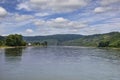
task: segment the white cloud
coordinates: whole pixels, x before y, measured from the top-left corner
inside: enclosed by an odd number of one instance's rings
[[[120,0],[101,0],[100,4],[101,2],[101,5],[109,5],[115,3],[120,3]]]
[[[93,25],[85,28],[79,31],[83,32],[81,34],[87,35],[100,34],[112,32],[117,32],[115,31],[119,32],[118,31],[120,32],[120,25],[119,27],[120,23],[106,23],[102,24],[104,23],[101,24]]]
[[[100,7],[96,7],[94,10],[95,13],[97,13],[110,12],[111,10],[112,14],[114,12],[120,11],[120,5],[117,4],[120,3],[120,0],[101,0],[96,3],[98,3]]]
[[[94,26],[96,29],[100,31],[100,33],[105,33],[117,31],[120,31],[120,25],[119,27],[120,23],[105,23],[103,24],[99,24]]]
[[[107,18],[104,22],[104,19],[103,22],[96,24],[90,26],[85,28],[84,31],[85,29],[85,34],[91,35],[92,34],[99,34],[111,32],[118,31],[120,32],[120,28],[119,24],[120,26],[119,20],[120,22],[120,18],[113,18],[108,20]]]
[[[13,14],[16,16],[14,16],[16,21],[23,22],[21,21],[25,21],[35,18],[31,15],[25,15]]]
[[[34,24],[40,28],[47,27],[48,28],[50,28],[63,29],[61,28],[66,29],[75,29],[73,28],[79,29],[83,28],[87,26],[88,25],[80,22],[75,21],[71,21],[67,19],[60,17],[57,18],[45,21],[43,20],[36,20],[35,19]]]
[[[106,32],[115,31],[120,31],[119,23],[120,21],[119,15],[120,11],[120,6],[119,4],[120,0],[96,0],[98,1],[90,0],[23,0],[25,1],[17,5],[17,9],[22,11],[17,11],[19,12],[18,13],[12,12],[13,13],[8,13],[4,8],[0,7],[0,27],[0,34],[16,33],[20,33],[27,35],[32,35],[51,34],[64,34],[75,33],[82,34],[80,33],[90,34],[94,34]],[[23,13],[21,12],[25,10],[32,12],[34,14],[28,13]],[[65,13],[64,15],[64,12],[73,12],[71,13]],[[96,13],[101,13],[99,14],[94,14]],[[62,18],[65,16],[67,18]],[[28,29],[31,27],[32,27],[32,29]],[[75,10],[79,10],[80,11],[75,11]],[[92,1],[91,3],[88,1]],[[32,30],[34,27],[34,31]],[[5,17],[3,18],[1,18],[1,17]],[[51,18],[55,17],[54,18],[54,19]],[[118,17],[117,18],[117,19],[114,18]],[[24,28],[24,33],[23,31]],[[21,29],[22,27],[22,31]]]
[[[63,23],[68,21],[68,20],[61,17],[57,17],[59,18],[53,19],[54,22],[59,23]]]
[[[36,27],[35,26],[36,30],[37,31],[34,31],[31,35],[45,35],[60,34],[68,34],[73,33],[77,34],[80,33],[80,29],[81,30],[86,27],[87,27],[87,24],[86,23],[82,23],[77,21],[73,21],[66,19],[62,17],[58,17],[58,18],[47,20],[36,19],[34,20],[34,24]],[[25,35],[29,35],[31,34],[26,34],[28,33],[24,34]]]
[[[56,12],[66,12],[73,11],[79,9],[84,6],[86,6],[89,2],[89,0],[29,0],[31,1],[27,1],[23,3],[21,3],[18,5],[18,9],[24,9],[29,10],[30,9],[39,11],[38,10],[42,11],[41,10],[53,11]]]
[[[32,33],[35,32],[31,29],[26,29],[26,32],[28,33]]]
[[[23,28],[24,30],[25,25],[32,23],[32,21],[34,17],[30,15],[22,15],[14,13],[10,13],[5,17],[3,18],[5,19],[0,19],[0,34],[7,34],[5,35],[9,34],[13,34],[18,33],[21,31],[24,31],[20,29]],[[27,26],[26,25],[26,27],[27,27]]]
[[[119,8],[108,6],[104,6],[106,7],[96,7],[94,10],[95,13],[99,13],[108,12],[112,11],[110,12],[119,11]]]
[[[44,20],[40,20],[36,19],[35,21],[34,19],[34,24],[37,26],[42,26],[46,23],[45,22]]]
[[[30,11],[31,10],[27,4],[26,6],[27,2],[24,3],[21,3],[17,5],[17,9],[19,10],[24,9],[28,11]]]
[[[48,13],[36,13],[35,16],[40,16],[41,17],[51,15]]]
[[[2,18],[0,18],[0,22],[3,23],[11,23],[12,24],[13,23],[17,25],[17,23],[25,22],[32,21],[30,20],[34,19],[34,15],[21,14],[15,13],[8,13],[8,15],[6,17]]]
[[[106,23],[110,24],[108,23],[113,24],[111,23],[115,24],[113,23],[119,23],[120,22],[120,18],[111,18],[113,19],[106,20],[105,23]]]
[[[3,7],[0,7],[0,17],[5,17],[8,13]]]
[[[95,13],[101,13],[106,11],[106,9],[102,7],[96,7],[94,10]]]

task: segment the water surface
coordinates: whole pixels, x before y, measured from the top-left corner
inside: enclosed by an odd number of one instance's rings
[[[49,47],[45,48],[37,47],[17,48],[1,49],[0,50],[0,80],[120,80],[120,51],[101,49],[94,48],[78,47],[69,47],[65,46],[67,47]]]

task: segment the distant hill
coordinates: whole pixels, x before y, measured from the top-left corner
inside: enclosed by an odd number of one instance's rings
[[[28,36],[24,37],[24,40],[28,42],[40,42],[47,41],[49,45],[59,45],[66,41],[78,39],[84,36],[80,35],[72,34],[58,34],[56,35],[42,36]]]
[[[85,35],[68,34],[59,34],[55,35],[41,36],[24,36],[23,39],[27,42],[42,42],[47,41],[48,45],[58,45],[73,46],[93,46],[98,47],[96,46],[101,47],[120,47],[120,32],[110,32],[112,33],[98,34],[85,36]],[[3,45],[5,37],[1,36],[0,37],[0,45]]]
[[[24,37],[24,41],[25,40],[28,42],[40,42],[47,41],[49,45],[60,45],[75,46],[98,46],[100,43],[104,45],[106,42],[110,43],[106,46],[113,47],[117,47],[119,46],[120,38],[120,33],[118,32],[110,32],[112,33],[100,34],[90,35],[86,36],[73,34],[60,34],[56,35],[44,36],[36,36]]]

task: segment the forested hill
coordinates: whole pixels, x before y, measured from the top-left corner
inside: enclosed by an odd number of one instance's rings
[[[23,39],[27,42],[34,42],[32,43],[37,42],[42,42],[47,41],[48,45],[58,45],[73,46],[91,46],[106,47],[120,47],[120,32],[113,32],[109,33],[103,34],[90,35],[86,36],[84,35],[68,34],[60,34],[56,35],[42,36],[24,36]],[[0,37],[0,44],[1,46],[4,42],[5,37],[1,36]]]
[[[28,37],[24,37],[24,41],[25,40],[28,42],[39,42],[46,41],[49,43],[47,44],[54,45],[61,45],[76,46],[95,46],[106,47],[110,46],[108,47],[116,47],[120,46],[120,33],[118,32],[112,32],[110,33],[102,34],[90,35],[86,36],[73,34],[66,34],[58,35],[42,36],[36,36]]]
[[[106,47],[120,47],[120,32],[110,32],[112,33],[100,34],[94,35],[84,36],[81,38],[77,39],[64,42],[62,44],[66,45],[70,45],[75,46],[73,45],[78,46],[91,46]]]
[[[54,45],[59,44],[66,41],[78,39],[84,36],[80,35],[72,34],[57,34],[59,35],[55,35],[43,36],[31,36],[27,37],[29,36],[24,37],[24,40],[28,42],[38,42],[47,41],[48,43],[49,44]]]

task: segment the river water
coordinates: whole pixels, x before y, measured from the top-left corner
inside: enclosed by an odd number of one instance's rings
[[[45,48],[41,47],[34,47],[20,48],[16,48],[0,49],[0,80],[120,80],[120,51],[107,49],[90,48],[84,47],[73,47],[61,46],[55,47],[57,46],[51,47],[53,46]]]

